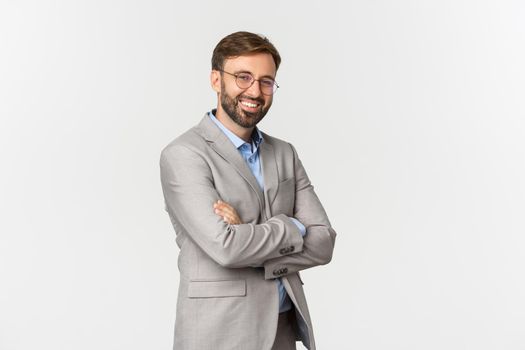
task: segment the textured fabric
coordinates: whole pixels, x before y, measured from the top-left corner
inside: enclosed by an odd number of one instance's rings
[[[174,350],[271,349],[276,333],[278,318],[278,292],[274,279],[280,277],[293,304],[297,320],[296,337],[309,349],[315,349],[313,330],[299,271],[311,267],[328,263],[331,259],[336,235],[292,145],[263,133],[264,141],[260,146],[261,165],[264,177],[264,192],[260,187],[240,153],[206,113],[200,123],[174,140],[162,150],[160,158],[160,176],[167,211],[176,233],[176,242],[180,249],[178,260],[180,276],[175,327]],[[238,210],[243,225],[228,225],[213,212],[213,205],[220,198]],[[295,217],[306,227],[307,233],[304,238],[290,217]]]
[[[261,133],[256,126],[255,131],[252,136],[252,140],[251,144],[246,142],[228,129],[215,117],[215,109],[208,113],[211,119],[225,134],[228,138],[239,151],[253,175],[254,175],[262,191],[264,191],[264,183],[259,154],[259,146],[264,140]],[[279,313],[290,310],[292,307],[291,301],[287,294],[283,284],[281,278],[276,278],[277,287],[279,291]],[[306,231],[303,225],[296,218],[291,218],[294,223],[299,229],[302,236],[305,236]]]

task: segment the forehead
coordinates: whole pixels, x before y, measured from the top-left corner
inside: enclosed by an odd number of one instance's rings
[[[276,71],[275,63],[271,54],[267,53],[254,53],[256,54],[244,55],[226,59],[224,63],[224,70],[228,72],[234,73],[244,71],[249,72],[256,76],[268,76],[275,77]]]

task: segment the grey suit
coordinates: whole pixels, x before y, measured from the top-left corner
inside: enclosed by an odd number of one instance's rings
[[[331,259],[336,235],[292,145],[263,133],[264,140],[260,147],[261,164],[264,178],[264,194],[238,151],[220,129],[205,115],[201,122],[174,140],[162,150],[160,161],[161,181],[167,210],[177,235],[176,241],[180,249],[178,261],[180,280],[177,307],[174,348],[178,350],[271,349],[276,331],[278,315],[278,291],[275,278],[280,277],[295,307],[297,319],[297,338],[309,349],[315,349],[312,325],[298,270],[328,263]],[[213,212],[213,205],[219,198],[235,207],[244,225],[229,225]],[[304,239],[290,217],[295,217],[306,227],[307,233]]]

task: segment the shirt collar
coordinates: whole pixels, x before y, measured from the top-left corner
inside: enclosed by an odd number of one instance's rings
[[[208,113],[211,119],[226,135],[231,141],[238,150],[243,144],[247,143],[228,129],[215,117],[216,109],[214,109]],[[256,126],[252,135],[252,141],[255,151],[263,140],[263,136],[259,129]]]

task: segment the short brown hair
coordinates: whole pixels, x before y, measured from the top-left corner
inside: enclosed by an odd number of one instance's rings
[[[240,31],[231,34],[223,38],[214,49],[211,62],[213,70],[222,70],[224,67],[224,61],[229,58],[258,53],[268,53],[272,55],[277,70],[281,62],[281,58],[277,50],[271,42],[264,36],[244,31]]]

